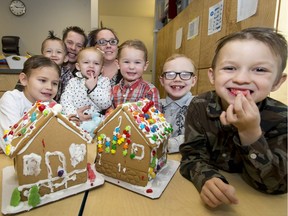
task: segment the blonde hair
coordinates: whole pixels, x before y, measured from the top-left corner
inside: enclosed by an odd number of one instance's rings
[[[135,40],[128,40],[122,43],[119,48],[118,53],[118,54],[117,58],[119,59],[121,55],[122,50],[127,47],[131,47],[133,48],[144,52],[144,61],[146,62],[148,59],[148,52],[146,47],[144,43],[141,41],[137,39],[133,39]]]
[[[83,48],[78,54],[77,58],[77,62],[79,62],[79,60],[83,57],[83,53],[85,53],[87,51],[92,51],[97,53],[100,58],[101,64],[103,64],[104,60],[104,55],[103,51],[100,50],[100,49],[93,47],[85,47],[87,48]]]
[[[173,54],[165,60],[165,61],[162,68],[164,68],[164,67],[166,63],[176,59],[179,58],[184,58],[188,60],[193,66],[196,72],[197,70],[197,69],[193,60],[185,55],[184,54],[180,54],[176,53],[174,54]]]

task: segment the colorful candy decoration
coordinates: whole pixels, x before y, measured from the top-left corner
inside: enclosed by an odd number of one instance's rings
[[[156,144],[151,153],[148,174],[148,178],[151,179],[156,177],[156,173],[164,166],[166,161],[158,161],[157,154],[157,149],[161,143],[165,141],[173,130],[172,125],[166,122],[165,118],[163,113],[162,113],[154,107],[154,102],[147,100],[142,100],[135,103],[131,103],[123,104],[123,107],[127,107],[130,113],[135,121],[136,125],[142,133],[142,135],[146,136],[151,144]],[[97,144],[98,154],[102,154],[102,153],[114,155],[122,148],[122,156],[127,158],[127,160],[142,160],[144,157],[144,152],[146,147],[143,147],[142,144],[136,143],[139,141],[131,139],[131,132],[132,124],[134,128],[135,126],[132,122],[131,125],[122,125],[122,116],[119,116],[119,123],[114,129],[112,134],[100,134],[97,138]],[[157,163],[161,163],[159,167]],[[122,166],[124,164],[119,164]]]
[[[37,120],[43,117],[45,118],[51,111],[51,110],[55,113],[59,113],[56,111],[62,109],[62,105],[55,103],[57,102],[50,102],[52,103],[38,101],[36,102],[35,103],[36,107],[35,111],[30,114],[26,112],[24,112],[23,117],[18,121],[20,122],[15,124],[11,126],[10,125],[10,130],[5,130],[3,134],[3,139],[5,142],[5,152],[8,156],[9,155],[11,154],[11,150],[13,151],[10,144],[12,140],[30,133],[35,127],[35,125],[37,122]],[[53,108],[56,106],[57,110]]]

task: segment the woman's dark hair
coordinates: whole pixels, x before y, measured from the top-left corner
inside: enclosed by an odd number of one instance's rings
[[[118,42],[119,40],[114,30],[110,28],[104,27],[100,28],[99,28],[91,31],[88,35],[88,46],[95,46],[96,44],[96,40],[98,39],[96,39],[99,32],[103,31],[101,30],[106,30],[110,31],[114,36],[116,40],[117,38]]]

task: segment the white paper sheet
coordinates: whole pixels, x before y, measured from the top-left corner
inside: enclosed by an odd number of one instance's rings
[[[23,69],[24,62],[27,60],[27,57],[23,56],[12,55],[7,57],[6,56],[6,60],[8,65],[10,69]]]
[[[223,1],[224,0],[220,1],[216,4],[209,8],[208,23],[208,35],[211,35],[217,32],[221,31],[222,27],[222,23],[223,7]]]
[[[252,16],[256,13],[258,5],[258,0],[238,0],[237,11],[237,22],[239,22],[248,18]]]
[[[182,41],[183,28],[179,28],[176,33],[176,41],[175,45],[176,43],[175,49],[179,49],[181,47]]]
[[[195,37],[199,34],[199,16],[197,17],[191,21],[188,25],[187,40],[191,39]]]

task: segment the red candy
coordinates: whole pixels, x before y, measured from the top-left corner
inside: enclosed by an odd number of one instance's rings
[[[43,104],[41,104],[38,108],[40,112],[44,112],[42,111],[45,110],[46,106]]]
[[[152,189],[148,189],[147,188],[146,193],[153,193],[153,190]]]
[[[91,165],[89,162],[87,165],[88,176],[88,180],[89,179],[91,183],[95,181],[96,177],[95,173],[94,172],[91,167]]]
[[[142,110],[145,114],[149,109],[151,107],[155,104],[154,103],[153,101],[149,101],[142,109]]]

